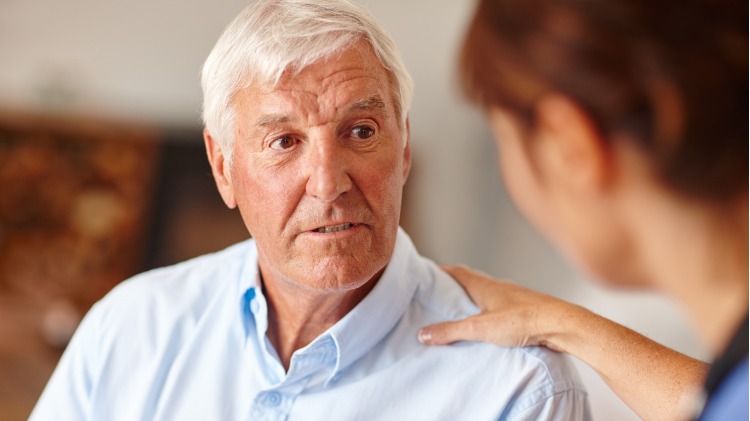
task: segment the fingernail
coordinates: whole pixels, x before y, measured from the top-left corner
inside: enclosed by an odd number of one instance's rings
[[[432,335],[430,331],[427,329],[421,329],[418,333],[418,340],[423,343],[427,343],[428,342],[432,339]]]

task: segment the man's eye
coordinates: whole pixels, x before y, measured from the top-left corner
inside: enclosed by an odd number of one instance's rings
[[[290,136],[284,136],[273,141],[270,145],[271,148],[277,150],[285,150],[295,145],[295,139]]]
[[[365,139],[369,138],[374,135],[375,131],[371,128],[367,126],[357,126],[352,129],[351,134],[354,138],[361,139]]]

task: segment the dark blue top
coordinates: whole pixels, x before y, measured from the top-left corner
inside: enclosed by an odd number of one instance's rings
[[[731,371],[719,386],[716,391],[709,399],[700,420],[707,421],[723,421],[740,420],[744,421],[749,419],[748,410],[748,360],[746,356],[745,359]]]
[[[707,378],[706,387],[707,402],[699,420],[704,421],[727,421],[740,420],[745,421],[749,419],[748,410],[748,374],[749,370],[748,361],[748,321],[747,316],[725,351],[712,365]]]

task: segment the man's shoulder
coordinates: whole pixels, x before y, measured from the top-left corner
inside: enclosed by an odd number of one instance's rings
[[[462,342],[445,347],[453,350],[451,360],[461,365],[457,372],[452,370],[454,377],[462,376],[471,379],[464,387],[490,392],[497,399],[503,402],[503,412],[507,419],[551,419],[552,413],[559,412],[569,415],[555,415],[553,419],[590,419],[586,389],[570,357],[542,347],[509,348],[478,342]]]
[[[482,379],[486,388],[499,390],[505,389],[510,380],[518,399],[512,406],[516,412],[559,394],[570,393],[586,394],[585,389],[570,358],[564,355],[542,347],[509,348],[478,342],[460,342],[449,346],[423,348],[423,352],[428,353],[439,362],[433,365],[462,378]],[[420,277],[420,285],[412,303],[411,314],[408,318],[420,325],[416,328],[429,324],[461,319],[478,313],[478,309],[458,283],[431,261],[426,259],[420,264],[424,267]]]
[[[247,240],[216,252],[203,255],[172,265],[151,270],[141,273],[121,282],[96,304],[102,312],[113,313],[138,314],[138,309],[146,309],[152,314],[158,311],[162,317],[171,313],[180,314],[191,308],[197,308],[228,287],[236,286],[243,263],[255,253],[254,240]]]
[[[418,280],[418,287],[412,305],[421,306],[425,312],[424,317],[432,319],[436,322],[462,319],[478,313],[479,310],[459,284],[453,278],[430,259],[421,257],[412,261],[410,271]]]
[[[510,371],[534,381],[549,392],[558,392],[570,389],[583,389],[575,368],[568,357],[543,347],[528,347],[518,348],[502,347],[486,343],[465,341],[441,348],[448,348],[453,357],[466,358],[465,366],[467,370],[476,370],[478,374],[489,374],[494,371],[502,378]],[[428,260],[425,264],[425,280],[421,284],[412,303],[413,320],[418,319],[418,327],[441,322],[459,320],[477,314],[479,310],[466,293],[456,281],[436,265]]]

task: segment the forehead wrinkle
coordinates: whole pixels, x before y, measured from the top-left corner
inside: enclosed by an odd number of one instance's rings
[[[357,111],[378,111],[384,114],[388,107],[382,96],[388,94],[387,89],[384,89],[382,81],[375,75],[370,72],[364,75],[358,75],[342,79],[336,80],[332,90],[327,90],[317,96],[318,103],[321,111],[327,99],[332,98],[333,111],[336,115]],[[354,81],[355,83],[360,82],[354,89],[347,89],[347,84]],[[326,98],[327,94],[333,95],[332,97]],[[367,96],[363,99],[356,99],[364,96]]]
[[[310,113],[309,109],[313,103],[317,107],[316,93],[297,88],[273,88],[267,86],[260,88],[260,97],[256,99],[260,104],[259,108],[264,108],[264,104],[268,108],[266,113],[259,116],[254,121],[255,127],[265,128],[282,125],[289,123],[297,123],[308,119]]]
[[[388,108],[382,96],[388,94],[388,90],[383,90],[383,82],[377,73],[370,69],[353,66],[354,67],[338,70],[321,78],[303,78],[289,79],[281,82],[275,86],[266,86],[260,89],[270,94],[281,94],[280,100],[289,110],[260,116],[256,121],[256,126],[266,127],[298,121],[300,117],[309,124],[318,125],[327,120],[331,122],[338,120],[337,116],[342,112],[363,111],[370,110],[384,112]],[[366,98],[352,102],[352,95],[362,96],[370,95]],[[352,82],[356,83],[360,81],[355,89],[349,89],[348,85]]]
[[[379,85],[381,84],[377,72],[371,68],[375,66],[359,64],[344,68],[340,68],[323,75],[317,75],[311,72],[306,72],[307,68],[295,76],[289,75],[285,76],[276,84],[266,86],[274,91],[301,91],[318,95],[338,86],[353,80],[366,78],[375,80]],[[381,67],[384,77],[386,71]]]

